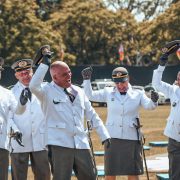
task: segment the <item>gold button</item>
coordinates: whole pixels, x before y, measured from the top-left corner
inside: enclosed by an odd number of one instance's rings
[[[30,113],[33,114],[33,112]]]
[[[1,133],[2,135],[2,132]]]
[[[34,131],[35,130],[31,131],[34,132]]]
[[[58,127],[58,125],[55,126]]]
[[[71,105],[74,106],[74,104]]]
[[[179,125],[180,125],[180,124],[179,123]]]
[[[123,105],[123,104],[124,103],[120,104]]]
[[[77,125],[76,123],[75,126]]]
[[[34,123],[34,121],[31,122]]]
[[[110,124],[109,122],[108,124]]]
[[[73,135],[76,136],[76,134]]]
[[[1,124],[2,124],[2,123],[1,122]]]
[[[122,127],[122,125],[119,126]]]
[[[122,114],[121,115],[122,117]]]
[[[61,101],[60,99],[59,101]]]
[[[74,115],[75,117],[75,114]]]
[[[179,133],[180,135],[180,132]]]

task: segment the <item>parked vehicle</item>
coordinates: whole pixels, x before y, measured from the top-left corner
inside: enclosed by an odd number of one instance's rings
[[[95,79],[95,81],[91,82],[91,86],[93,91],[104,89],[104,87],[109,86],[115,86],[114,81],[113,83],[112,79]],[[104,102],[99,102],[99,106],[103,106],[107,104]]]
[[[170,103],[170,99],[165,96],[164,93],[163,93],[159,91],[153,86],[151,85],[153,84],[150,84],[144,87],[145,93],[147,96],[148,97],[150,98],[151,96],[151,91],[154,90],[152,91],[157,91],[159,95],[158,105],[159,103],[159,105],[168,104]]]

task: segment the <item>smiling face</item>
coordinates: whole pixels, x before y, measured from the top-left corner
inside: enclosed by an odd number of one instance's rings
[[[67,88],[71,86],[71,78],[72,74],[70,69],[68,65],[66,63],[59,61],[54,62],[51,66],[50,71],[53,81],[59,86],[63,88]]]
[[[125,92],[128,88],[128,84],[130,79],[128,76],[128,79],[124,82],[115,82],[115,84],[119,92]]]
[[[31,68],[30,70],[26,70],[17,72],[15,74],[16,77],[23,85],[28,87],[31,80],[33,76],[33,71]]]

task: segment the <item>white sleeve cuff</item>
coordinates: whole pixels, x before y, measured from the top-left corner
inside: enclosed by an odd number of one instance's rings
[[[165,66],[163,66],[159,65],[157,70],[163,72],[165,68]]]

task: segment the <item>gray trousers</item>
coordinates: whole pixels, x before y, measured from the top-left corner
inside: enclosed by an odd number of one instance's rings
[[[52,162],[54,170],[53,176],[53,180],[71,180],[72,170],[73,169],[76,175],[78,180],[96,180],[97,172],[95,167],[93,163],[92,156],[91,158],[90,150],[86,149],[79,149],[69,148],[58,146],[51,145],[52,157]]]
[[[11,156],[11,161],[13,174],[14,180],[27,180],[28,166],[29,156],[30,154],[31,165],[34,176],[34,180],[50,180],[50,171],[48,159],[48,153],[45,149],[44,151],[31,152],[23,153],[12,153]]]
[[[169,180],[180,180],[180,142],[177,142],[176,140],[169,138],[168,150],[169,166]]]
[[[8,180],[8,175],[9,161],[9,151],[8,151],[4,149],[1,149],[0,147],[0,180]]]

